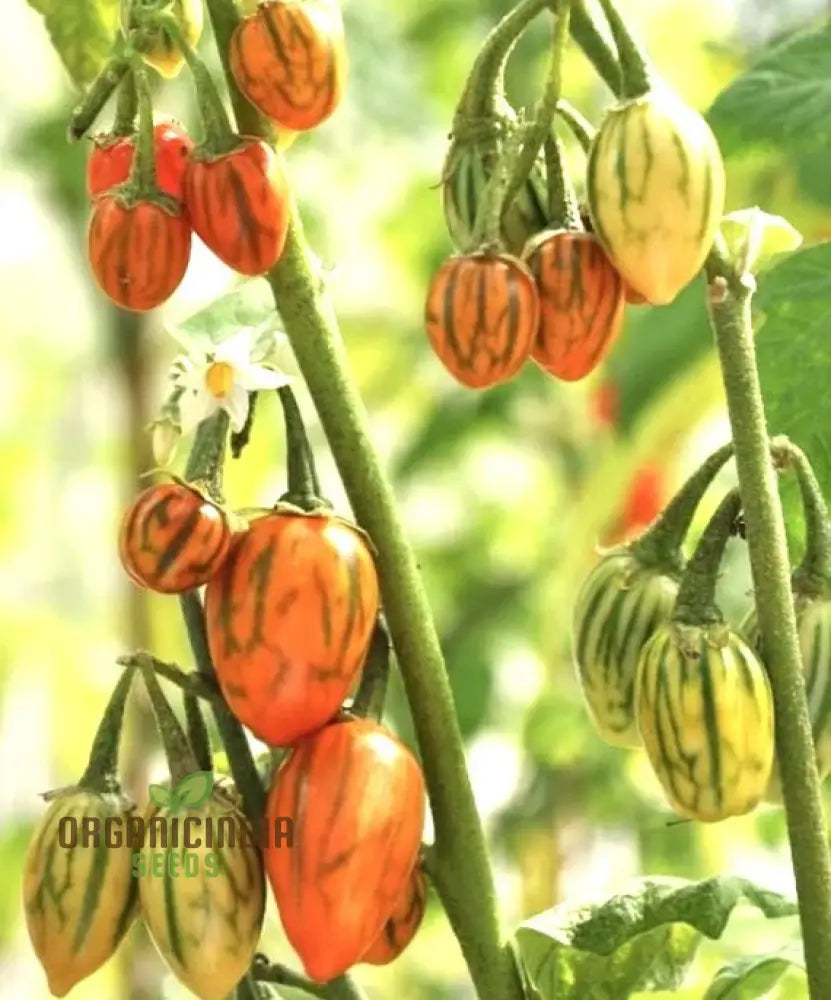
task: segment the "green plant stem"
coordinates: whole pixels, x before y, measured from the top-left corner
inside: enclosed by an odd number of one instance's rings
[[[129,60],[123,52],[117,52],[109,60],[103,69],[88,88],[82,101],[71,114],[68,129],[68,137],[70,141],[77,141],[89,130],[106,103],[127,72],[130,64]]]
[[[631,35],[626,24],[618,12],[612,0],[600,0],[600,5],[604,12],[617,47],[621,71],[621,87],[620,96],[632,99],[644,96],[652,87],[652,78],[646,57]]]
[[[265,794],[255,761],[242,726],[230,711],[223,697],[212,700],[213,713],[228,760],[233,779],[242,799],[243,807],[247,817],[255,828],[260,821],[265,808]],[[210,654],[202,604],[197,591],[189,591],[180,595],[180,603],[191,647],[199,672],[212,681],[216,682],[216,674]]]
[[[553,31],[549,70],[543,95],[538,106],[533,124],[525,136],[520,153],[514,164],[504,197],[503,204],[506,208],[511,205],[515,196],[526,180],[542,145],[551,134],[555,114],[561,90],[562,76],[562,62],[569,35],[571,0],[559,0]],[[548,179],[549,189],[549,209],[567,215],[566,203],[568,196],[564,166],[561,161],[557,176]],[[556,190],[558,183],[562,190]]]
[[[116,112],[112,128],[110,133],[117,136],[133,136],[135,129],[135,121],[138,104],[138,99],[134,74],[129,71],[124,77],[119,87],[117,101]]]
[[[715,602],[715,594],[719,573],[719,569],[727,542],[733,533],[736,518],[741,508],[741,502],[738,490],[731,490],[722,501],[711,518],[701,537],[695,550],[686,567],[679,589],[672,618],[680,623],[699,627],[722,622],[723,617]]]
[[[827,1000],[831,995],[831,875],[825,822],[814,752],[790,583],[784,523],[770,454],[756,361],[751,315],[752,277],[735,275],[718,247],[707,260],[710,315],[718,350],[733,437],[762,646],[772,685],[775,709],[777,754],[799,905],[809,989],[812,1000]]]
[[[586,6],[585,0],[574,0],[571,13],[570,30],[572,37],[615,96],[619,96],[622,88],[621,69],[617,56],[595,24]]]
[[[557,114],[567,125],[583,151],[588,153],[597,131],[586,118],[577,109],[561,97],[557,102],[556,109]]]
[[[173,785],[178,784],[185,776],[199,769],[184,732],[161,688],[151,665],[145,661],[141,661],[140,668],[144,679],[147,692],[151,702],[167,759]]]
[[[144,651],[137,652],[118,657],[116,661],[119,665],[127,667],[138,667],[142,661],[148,662],[157,674],[181,688],[184,692],[206,700],[215,700],[223,698],[215,681],[196,672],[184,670],[175,664],[165,662]]]
[[[117,784],[117,768],[120,739],[127,699],[135,673],[135,667],[131,666],[123,673],[111,695],[95,735],[87,767],[79,781],[79,786],[101,793],[111,791]]]
[[[135,184],[142,194],[156,192],[156,164],[152,100],[147,69],[137,54],[133,59],[132,72],[137,92],[139,125],[136,140],[136,146],[129,177],[130,184]]]
[[[213,769],[210,739],[198,696],[185,691],[183,699],[185,714],[187,736],[200,770],[209,771]]]
[[[775,439],[771,443],[773,451],[784,450],[788,463],[794,468],[800,491],[806,530],[806,545],[803,559],[792,575],[793,591],[803,596],[826,599],[831,589],[831,523],[822,490],[805,453],[787,439]]]
[[[278,392],[284,416],[286,438],[287,478],[288,491],[279,499],[305,510],[312,510],[320,505],[315,488],[317,477],[314,471],[314,459],[300,410],[293,392],[289,386],[282,386]]]
[[[223,503],[222,473],[230,422],[228,414],[224,410],[220,410],[201,424],[187,461],[184,477],[186,481],[202,484],[213,499],[219,503]]]
[[[313,400],[357,520],[368,533],[377,549],[377,563],[386,619],[412,711],[434,821],[438,863],[444,873],[442,901],[466,959],[477,993],[482,1000],[521,1000],[523,993],[513,956],[502,941],[497,912],[495,888],[486,843],[465,764],[465,754],[445,665],[416,558],[408,543],[396,507],[392,488],[371,443],[368,416],[352,379],[337,324],[304,238],[296,206],[292,208],[285,251],[269,278],[286,332]],[[237,22],[236,10],[227,0],[207,0],[221,58],[226,62],[231,33]]]

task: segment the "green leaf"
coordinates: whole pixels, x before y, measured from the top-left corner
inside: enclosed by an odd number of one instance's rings
[[[111,51],[115,38],[117,27],[119,0],[29,0],[29,5],[42,15],[52,43],[75,85],[81,88],[89,84],[103,67]]]
[[[717,877],[698,883],[672,878],[647,878],[636,881],[631,890],[600,903],[578,904],[567,903],[529,919],[517,930],[516,941],[529,974],[543,1000],[623,1000],[637,990],[677,989],[696,952],[700,933],[713,939],[720,937],[735,906],[743,899],[759,908],[767,918],[796,914],[796,904],[773,892],[762,890],[743,878]]]
[[[243,283],[229,293],[220,297],[179,325],[174,334],[179,341],[195,350],[209,350],[235,334],[243,327],[255,327],[258,332],[257,346],[273,342],[275,333],[282,330],[271,290],[265,279],[257,278]],[[252,354],[252,360],[262,360],[262,352],[255,348]]]
[[[150,784],[148,790],[149,798],[153,803],[161,808],[167,807],[171,805],[172,799],[171,792],[169,788],[163,785]]]
[[[799,34],[766,52],[747,72],[736,79],[718,96],[708,112],[708,119],[716,134],[724,154],[728,155],[754,143],[766,142],[795,149],[815,148],[831,144],[831,24],[821,29]]]
[[[737,959],[724,966],[718,971],[702,1000],[755,1000],[767,994],[788,970],[794,967],[805,969],[801,959],[783,954],[745,956]]]
[[[183,778],[172,792],[177,807],[195,808],[201,805],[210,797],[214,783],[214,776],[212,771],[195,771]]]
[[[828,346],[831,326],[831,243],[824,243],[799,250],[778,262],[760,277],[755,306],[761,315],[757,338],[757,357],[769,429],[772,434],[786,434],[807,453],[827,499],[831,497],[831,395],[817,388],[831,384],[831,351]],[[785,496],[790,539],[796,539],[801,531],[796,493],[789,482]]]

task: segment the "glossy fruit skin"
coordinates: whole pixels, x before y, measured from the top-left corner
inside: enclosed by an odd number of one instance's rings
[[[160,593],[180,593],[203,585],[218,571],[229,551],[232,533],[224,513],[198,491],[178,482],[154,484],[141,492],[123,515],[119,536],[119,555],[124,568],[135,584]]]
[[[626,546],[607,553],[592,570],[579,591],[572,618],[572,648],[579,679],[591,718],[600,736],[614,746],[632,747],[641,745],[635,715],[635,684],[641,650],[656,630],[671,617],[678,588],[678,579],[646,566]]]
[[[448,233],[460,254],[475,250],[475,231],[477,212],[484,198],[489,179],[493,171],[494,156],[486,144],[451,148],[444,167],[442,188],[444,215]],[[501,236],[506,249],[512,254],[520,255],[528,240],[548,227],[547,186],[544,163],[540,156],[533,166],[511,205],[503,214]],[[501,112],[508,118],[516,118],[506,101]]]
[[[817,765],[821,781],[831,772],[831,599],[809,596],[795,592],[794,597],[798,636],[804,672],[807,698]],[[740,631],[764,663],[765,659],[762,653],[757,614],[754,607],[743,622]]]
[[[154,127],[154,139],[156,160],[157,184],[164,193],[178,200],[182,200],[186,167],[194,143],[182,125],[170,120],[156,123]],[[112,137],[104,136],[103,139],[96,139],[87,165],[87,191],[92,198],[127,181],[132,163],[135,147],[135,138],[130,136]]]
[[[265,868],[286,934],[310,977],[322,983],[339,975],[362,958],[379,935],[406,888],[418,854],[424,819],[424,783],[419,766],[409,750],[380,725],[363,719],[333,723],[298,743],[275,774],[267,802],[266,817],[291,817],[294,821],[293,849],[268,846],[265,851]]]
[[[180,50],[163,30],[159,29],[153,36],[146,40],[142,53],[143,60],[167,80],[178,75],[185,61]],[[195,48],[201,36],[204,19],[203,0],[172,0],[170,13],[178,22],[189,45]],[[121,0],[121,22],[125,29],[128,24],[128,13],[131,3],[135,6],[153,6],[153,0]]]
[[[255,139],[245,139],[242,146],[216,158],[200,158],[198,153],[190,160],[185,177],[185,201],[194,230],[213,253],[237,272],[252,276],[264,274],[276,264],[284,248],[289,216],[289,191],[288,182],[278,157],[265,143]]]
[[[402,953],[410,943],[419,929],[426,907],[427,884],[421,868],[417,866],[412,873],[403,893],[385,924],[381,933],[361,959],[361,963],[383,965],[390,963]]]
[[[239,23],[231,39],[229,51],[229,64],[238,86],[247,99],[265,115],[282,127],[295,131],[303,131],[316,127],[329,117],[340,103],[345,85],[347,63],[341,18],[336,4],[319,0],[266,0],[256,12]]]
[[[588,375],[608,353],[623,325],[625,300],[622,280],[597,240],[592,234],[582,232],[548,231],[532,241],[523,255],[537,283],[540,302],[539,328],[530,356],[548,373],[566,381],[576,381]]]
[[[232,712],[260,739],[273,746],[287,746],[328,722],[341,706],[363,664],[379,608],[378,578],[367,540],[356,528],[327,514],[312,516],[278,512],[252,520],[247,531],[237,537],[221,570],[208,582],[205,604],[209,642],[220,685]]]
[[[142,853],[147,874],[138,879],[142,916],[161,956],[179,981],[202,1000],[225,1000],[247,971],[256,951],[262,926],[265,900],[262,861],[249,824],[243,815],[220,790],[216,789],[202,806],[177,811],[174,818],[169,810],[150,803],[143,812],[148,831]],[[162,821],[177,819],[179,831],[178,847],[149,842],[149,824],[157,817]],[[206,820],[210,819],[215,835],[222,817],[237,830],[235,844],[206,846]],[[171,875],[168,865],[169,855],[177,855],[182,866],[184,855],[196,856],[195,875],[183,877],[181,867],[177,876]],[[202,841],[198,847],[183,846],[184,822],[188,817],[198,818],[202,823],[194,827],[194,839]],[[151,875],[153,856],[156,852],[165,854],[162,876]],[[207,856],[216,854],[218,870],[212,876]]]
[[[79,833],[84,819],[98,820],[101,832],[107,819],[122,821],[133,810],[118,794],[103,795],[80,789],[60,794],[51,801],[48,810],[35,826],[23,868],[23,899],[27,927],[34,950],[46,973],[50,992],[61,998],[75,985],[101,967],[113,954],[137,914],[138,887],[131,871],[132,848],[126,844],[118,848],[106,846],[102,835],[101,844],[85,846],[80,840],[75,847],[62,847],[59,840],[59,824],[64,817],[76,819]]]
[[[191,229],[187,219],[179,209],[165,207],[154,201],[146,200],[135,202],[123,198],[117,190],[97,197],[94,203],[88,231],[88,255],[92,271],[101,289],[116,305],[131,311],[146,311],[162,304],[179,285],[186,271],[190,257]]]
[[[433,349],[446,368],[457,381],[470,388],[484,388],[506,381],[518,372],[529,356],[539,323],[539,300],[532,275],[518,259],[507,255],[477,253],[450,257],[441,266],[432,279],[428,292],[425,309],[426,330]]]
[[[710,822],[744,814],[755,808],[767,789],[774,757],[773,702],[766,671],[751,647],[725,624],[697,627],[671,622],[658,629],[642,651],[637,680],[636,715],[645,750],[672,808],[684,817]]]
[[[608,112],[590,149],[587,168],[587,195],[594,230],[623,279],[651,304],[667,304],[688,284],[701,268],[710,247],[724,207],[725,183],[724,167],[716,140],[703,118],[664,86],[638,99],[621,102]]]

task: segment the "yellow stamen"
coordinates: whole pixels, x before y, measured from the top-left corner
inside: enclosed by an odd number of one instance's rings
[[[233,366],[226,362],[213,362],[207,369],[205,375],[205,383],[209,392],[217,399],[225,399],[229,394],[234,384],[234,371]]]

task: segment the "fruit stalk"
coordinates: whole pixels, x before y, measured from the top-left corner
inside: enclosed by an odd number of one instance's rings
[[[389,635],[382,616],[378,617],[362,671],[361,681],[350,709],[354,715],[380,721],[383,711],[389,673],[391,644]]]
[[[148,653],[142,651],[121,656],[116,659],[116,663],[125,667],[138,667],[144,659],[149,663],[157,674],[170,681],[186,693],[207,700],[213,700],[221,698],[218,686],[197,672],[184,670],[175,664],[162,661]]]
[[[786,460],[794,469],[799,486],[806,529],[806,546],[803,559],[792,575],[793,589],[801,595],[822,599],[828,592],[831,581],[831,522],[821,488],[805,453],[788,440],[775,439],[770,443],[775,456],[781,452]]]
[[[396,510],[393,491],[371,442],[368,416],[353,381],[332,307],[322,292],[320,278],[304,238],[297,209],[293,204],[283,258],[268,276],[286,332],[310,392],[358,522],[366,529],[377,548],[377,562],[386,617],[412,711],[435,824],[438,868],[443,872],[442,895],[444,906],[463,951],[478,995],[484,1000],[521,1000],[523,992],[513,957],[501,938],[492,870],[465,763],[464,749],[444,661],[418,565]],[[208,7],[223,64],[238,16],[232,0],[208,0]],[[248,110],[237,124],[246,131],[257,123]],[[230,83],[233,105],[247,104]]]
[[[719,356],[733,438],[759,624],[774,697],[777,751],[800,913],[809,988],[812,1000],[823,1000],[831,995],[831,874],[825,821],[812,739],[791,588],[784,522],[771,459],[761,391],[757,368],[750,306],[754,283],[752,276],[736,274],[717,243],[704,266],[709,284],[709,311]]]
[[[95,735],[88,764],[78,783],[80,787],[103,794],[112,791],[117,782],[116,776],[120,738],[127,699],[135,673],[135,667],[128,667],[122,675],[112,693]]]
[[[105,66],[88,88],[83,100],[72,112],[68,127],[68,137],[70,141],[77,141],[89,130],[111,95],[126,74],[130,64],[128,57],[121,51],[111,57]]]
[[[119,87],[114,121],[111,134],[115,136],[132,136],[135,129],[135,120],[138,107],[138,98],[135,77],[132,72],[128,72],[124,77]]]
[[[194,755],[183,730],[159,684],[152,666],[146,661],[142,661],[140,667],[155,717],[168,763],[172,782],[177,785],[184,777],[198,769]]]
[[[622,84],[620,96],[626,98],[639,98],[651,89],[652,84],[650,71],[644,54],[632,37],[626,25],[611,0],[599,0],[611,31],[617,48],[620,63]]]
[[[504,197],[503,206],[509,206],[527,177],[536,159],[541,145],[550,136],[561,89],[563,58],[569,35],[571,0],[559,0],[553,28],[549,70],[543,95],[539,103],[534,121],[524,140],[520,153],[515,162]],[[558,178],[548,178],[550,204],[555,200],[552,185],[556,188],[557,181],[564,177],[565,170],[561,166]],[[560,201],[567,197],[563,191]]]
[[[222,480],[224,459],[230,421],[228,415],[224,410],[220,410],[208,421],[202,424],[196,435],[187,463],[184,477],[187,482],[198,482],[204,485],[212,499],[221,504],[223,500]]]
[[[283,408],[286,436],[287,472],[288,492],[282,496],[281,500],[305,510],[310,510],[319,505],[317,479],[313,455],[298,404],[290,387],[284,386],[277,391]]]
[[[193,751],[199,769],[205,771],[211,771],[213,767],[210,739],[198,696],[185,691],[183,699],[185,714],[188,740]]]
[[[596,26],[584,0],[573,0],[570,24],[571,36],[584,53],[593,66],[615,96],[621,95],[621,68],[616,54]]]
[[[133,60],[132,73],[136,87],[138,107],[138,133],[136,139],[136,148],[129,176],[129,183],[136,186],[143,195],[156,191],[156,162],[153,117],[152,100],[147,70],[139,56],[135,56]]]

